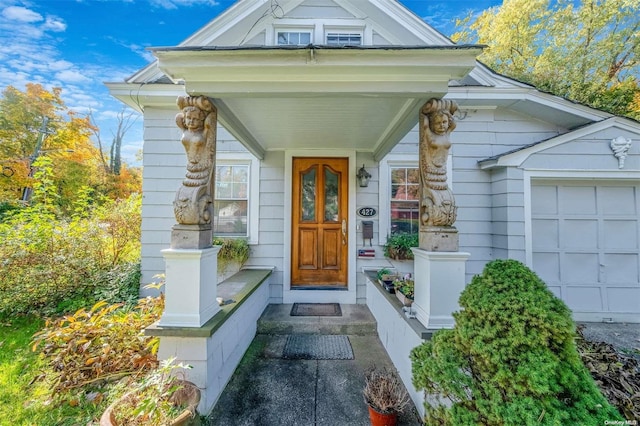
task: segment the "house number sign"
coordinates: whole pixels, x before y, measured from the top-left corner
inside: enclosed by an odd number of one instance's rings
[[[357,210],[357,214],[362,217],[372,217],[376,216],[377,212],[375,208],[371,207],[363,207]]]

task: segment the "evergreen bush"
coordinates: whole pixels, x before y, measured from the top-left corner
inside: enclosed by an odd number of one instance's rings
[[[425,423],[433,425],[603,425],[607,421],[622,420],[619,413],[604,398],[581,361],[575,342],[576,332],[569,308],[550,292],[543,281],[522,263],[514,260],[498,260],[488,263],[481,275],[475,276],[469,286],[462,292],[459,302],[462,310],[453,314],[456,321],[454,329],[437,331],[431,340],[415,348],[411,354],[414,386],[435,396],[432,403],[426,403]]]

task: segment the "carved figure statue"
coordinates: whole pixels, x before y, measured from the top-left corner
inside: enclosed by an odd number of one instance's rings
[[[458,108],[457,104],[453,101],[432,98],[423,107],[420,114],[420,142],[419,153],[421,186],[420,217],[421,224],[427,226],[450,226],[456,221],[457,209],[454,197],[447,183],[447,162],[449,151],[451,145],[450,136],[456,125],[453,115]]]
[[[195,225],[200,224],[209,224],[212,216],[212,205],[214,197],[214,189],[217,111],[210,99],[204,96],[182,96],[177,99],[177,104],[181,112],[176,115],[176,123],[183,131],[181,141],[186,151],[188,161],[186,176],[174,199],[174,214],[179,224]]]

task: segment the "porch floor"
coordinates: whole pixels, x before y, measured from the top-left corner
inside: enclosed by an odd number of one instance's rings
[[[364,377],[366,370],[373,366],[394,368],[377,335],[375,321],[366,305],[341,305],[342,313],[341,317],[313,316],[309,317],[289,316],[292,304],[268,305],[258,324],[258,332],[207,420],[207,424],[219,426],[257,426],[261,425],[302,426],[345,426],[370,425],[368,410],[363,398]],[[319,360],[299,359],[283,359],[283,353],[288,336],[298,334],[347,335],[353,351],[354,359]],[[399,425],[420,425],[417,412],[412,405],[399,416]]]

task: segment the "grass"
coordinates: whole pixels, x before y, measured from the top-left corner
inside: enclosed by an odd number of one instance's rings
[[[86,425],[98,419],[107,404],[104,400],[97,404],[86,401],[83,395],[77,395],[61,401],[52,399],[50,393],[50,384],[41,377],[45,367],[37,352],[31,352],[31,341],[33,334],[43,327],[44,321],[34,317],[19,317],[0,320],[0,426],[61,426]]]

